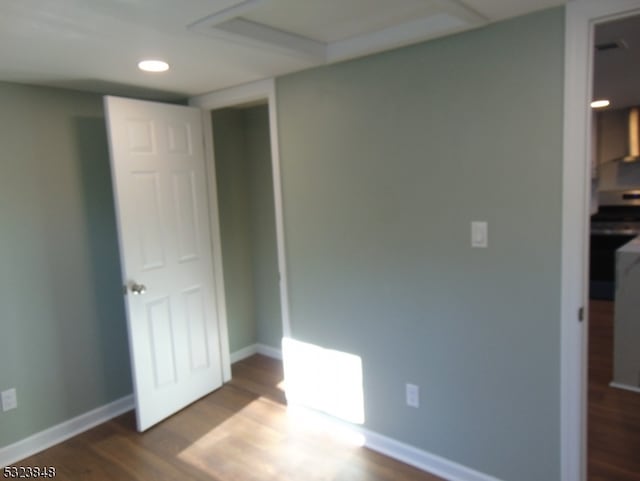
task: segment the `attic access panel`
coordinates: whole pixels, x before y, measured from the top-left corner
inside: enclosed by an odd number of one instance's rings
[[[324,0],[320,2],[308,0],[244,0],[193,23],[189,28],[209,35],[218,36],[259,47],[278,50],[286,54],[305,57],[320,63],[342,60],[401,46],[475,27],[487,23],[485,18],[451,0]]]

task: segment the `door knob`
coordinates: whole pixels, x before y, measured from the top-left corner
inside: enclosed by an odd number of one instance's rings
[[[133,282],[130,285],[130,289],[133,295],[141,295],[145,293],[146,291],[146,287],[144,284],[140,284]]]

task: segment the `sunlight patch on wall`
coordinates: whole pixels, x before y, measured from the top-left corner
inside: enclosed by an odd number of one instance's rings
[[[283,338],[283,357],[286,397],[289,405],[299,405],[320,411],[345,421],[362,425],[365,420],[363,385],[362,360],[356,355],[326,348],[288,338]]]

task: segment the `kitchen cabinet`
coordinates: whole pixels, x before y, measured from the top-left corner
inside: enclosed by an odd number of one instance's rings
[[[640,318],[638,314],[640,310],[640,235],[616,251],[616,279],[614,329],[614,373],[613,386],[640,392]]]

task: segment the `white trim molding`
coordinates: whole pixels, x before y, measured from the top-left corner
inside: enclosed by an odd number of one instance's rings
[[[257,343],[252,345],[248,346],[238,350],[231,353],[230,358],[232,364],[247,358],[253,355],[257,354]]]
[[[133,410],[135,406],[133,395],[128,395],[113,402],[95,409],[30,436],[13,444],[0,448],[0,467],[5,467],[62,442],[124,413]]]
[[[422,471],[442,478],[448,481],[501,481],[500,479],[473,469],[443,457],[423,450],[416,447],[367,429],[361,426],[355,425],[297,403],[289,403],[287,410],[293,417],[301,416],[315,420],[331,427],[334,432],[345,434],[344,439],[351,439],[356,446],[362,446],[401,462],[412,466]]]
[[[257,353],[275,359],[282,360],[282,353],[281,349],[279,349],[263,344],[257,344]]]
[[[238,350],[231,353],[231,362],[234,363],[247,358],[255,354],[261,354],[275,359],[282,360],[282,350],[263,344],[257,343]]]
[[[190,98],[189,105],[197,107],[207,111],[261,101],[268,102],[270,95],[275,91],[275,79],[269,78],[232,87],[227,88]]]
[[[588,319],[579,323],[578,315],[579,309],[587,307],[588,235],[590,204],[590,157],[588,153],[591,131],[591,118],[589,104],[591,99],[593,71],[592,60],[593,28],[595,24],[640,12],[640,0],[572,0],[567,4],[566,17],[565,55],[563,186],[562,264],[561,297],[561,427],[561,481],[586,481],[587,345]]]
[[[212,130],[212,122],[210,113],[201,111],[206,169],[209,213],[211,234],[211,248],[214,272],[214,288],[216,299],[216,307],[218,319],[218,339],[221,357],[221,370],[223,382],[228,382],[231,378],[231,367],[226,300],[223,269],[223,260],[221,246],[221,238],[216,173],[214,166]]]
[[[449,481],[500,481],[499,479],[475,470],[440,456],[422,450],[415,447],[365,429],[358,430],[364,437],[364,446],[370,449],[434,475],[441,477]]]
[[[270,137],[273,179],[277,250],[280,281],[280,296],[282,317],[283,337],[291,336],[290,322],[285,237],[283,203],[281,176],[279,142],[277,115],[275,80],[271,78],[221,90],[195,97],[189,98],[189,104],[207,111],[251,103],[258,101],[264,101],[268,104]],[[213,134],[212,142],[207,148],[209,152],[208,157],[209,164],[208,171],[215,172],[213,143],[215,145],[215,134]]]

